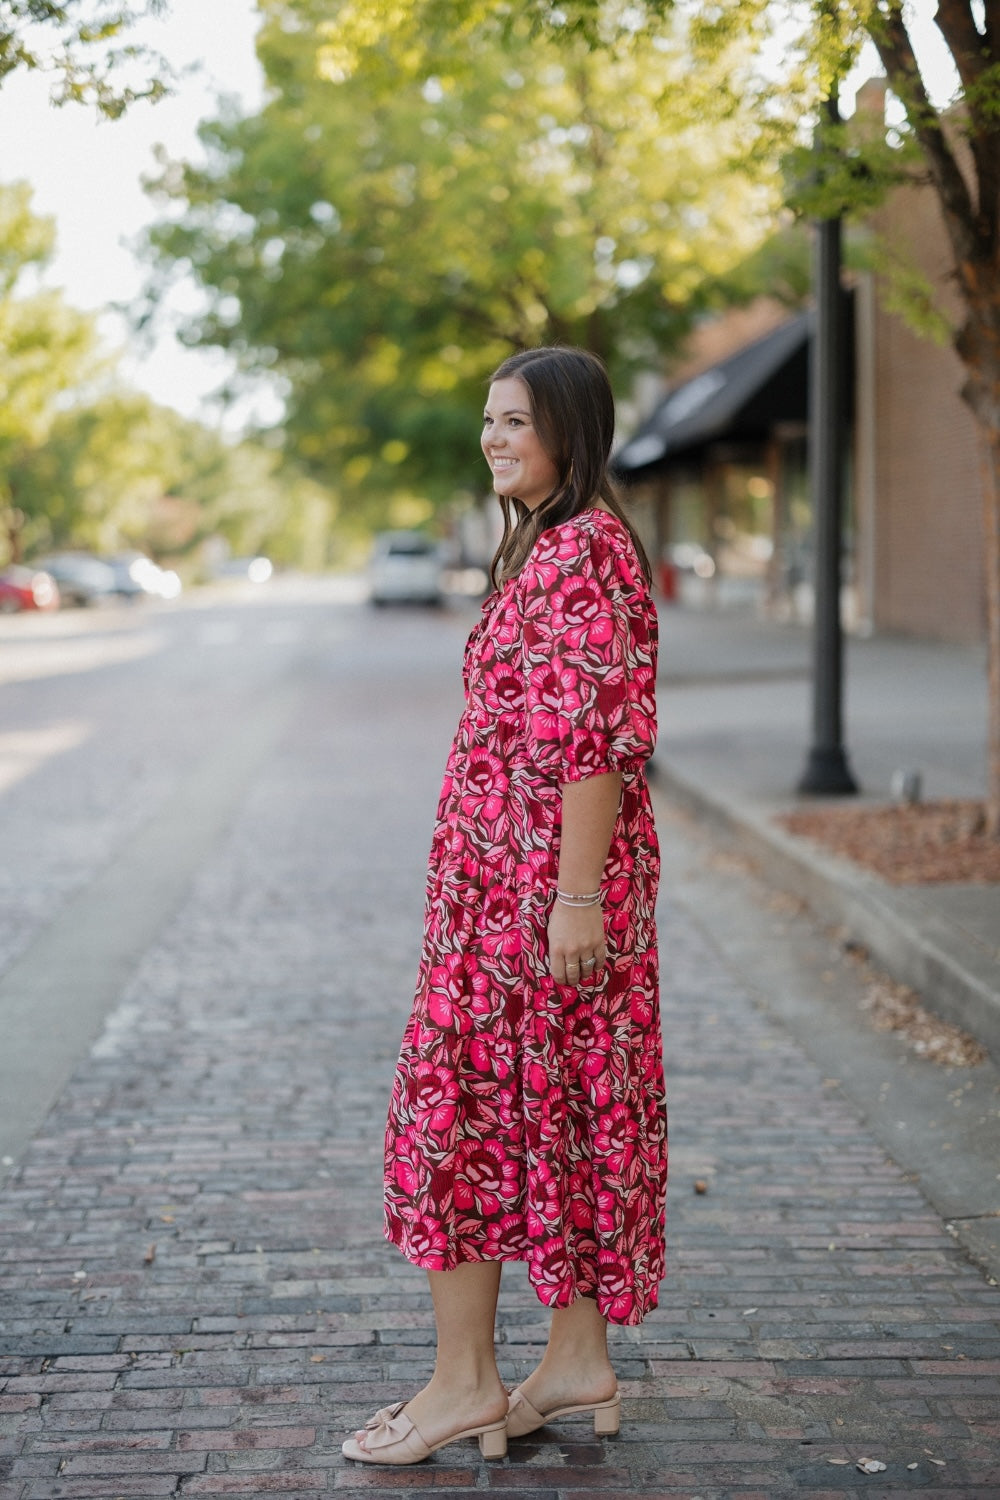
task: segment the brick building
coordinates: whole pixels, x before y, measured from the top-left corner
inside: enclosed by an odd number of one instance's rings
[[[855,300],[855,410],[853,488],[858,527],[857,572],[860,608],[876,628],[952,641],[977,641],[984,637],[986,611],[983,554],[983,500],[979,445],[973,416],[960,396],[964,369],[954,351],[913,334],[900,317],[886,310],[883,288],[871,274],[859,278]],[[957,321],[957,298],[950,281],[951,253],[934,191],[928,187],[898,188],[871,218],[872,229],[881,239],[901,247],[931,282],[943,311]],[[858,108],[881,112],[885,83],[875,80],[862,90]]]
[[[617,456],[622,474],[630,480],[654,550],[663,560],[679,559],[686,594],[705,603],[754,602],[777,616],[807,616],[811,607],[811,535],[805,437],[808,319],[804,314],[780,324],[764,313],[762,335],[733,349],[735,323],[715,331],[715,362],[698,357],[698,349],[668,393]],[[982,487],[976,426],[960,394],[964,371],[954,351],[913,334],[898,315],[886,309],[885,287],[874,272],[853,275],[853,296],[844,302],[853,346],[847,397],[851,436],[848,463],[845,614],[849,626],[952,641],[977,642],[985,633],[985,574],[982,555]],[[872,216],[871,229],[929,277],[942,308],[952,317],[958,312],[949,280],[951,257],[935,194],[928,186],[899,188]],[[885,85],[875,80],[861,91],[858,108],[881,119]]]

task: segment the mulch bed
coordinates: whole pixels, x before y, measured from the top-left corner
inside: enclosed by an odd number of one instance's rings
[[[985,804],[977,800],[955,800],[883,806],[809,808],[778,816],[776,821],[792,834],[806,837],[874,872],[893,885],[951,882],[1000,883],[1000,839],[986,834]]]

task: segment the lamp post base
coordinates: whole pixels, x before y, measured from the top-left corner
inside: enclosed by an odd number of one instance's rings
[[[844,749],[837,745],[828,747],[814,746],[809,752],[806,767],[796,789],[801,793],[819,795],[854,795],[860,790],[850,770]]]

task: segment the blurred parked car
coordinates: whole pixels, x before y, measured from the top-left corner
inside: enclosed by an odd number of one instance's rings
[[[115,591],[119,596],[133,600],[145,597],[176,599],[182,591],[181,581],[177,573],[172,570],[164,570],[142,553],[133,551],[121,554],[107,560],[115,576]]]
[[[377,534],[374,539],[369,575],[371,601],[376,607],[392,603],[421,603],[439,605],[443,598],[442,561],[439,547],[430,536],[415,531],[395,530]]]
[[[37,568],[12,565],[0,572],[0,612],[9,613],[25,610],[53,610],[59,608],[60,598],[59,590],[54,579],[49,573]]]
[[[216,579],[233,579],[246,580],[252,583],[265,583],[271,579],[274,571],[272,563],[266,556],[228,558],[218,564],[215,570]]]
[[[51,575],[57,584],[62,604],[85,606],[112,599],[116,591],[115,575],[109,564],[89,554],[66,552],[39,559],[36,566]]]

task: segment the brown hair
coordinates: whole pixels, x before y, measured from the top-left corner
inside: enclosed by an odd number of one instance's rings
[[[569,347],[544,347],[520,352],[505,360],[490,378],[491,382],[517,377],[529,391],[532,420],[544,449],[558,471],[558,481],[552,493],[532,512],[518,497],[498,496],[505,528],[491,567],[491,579],[495,588],[520,573],[538,537],[546,530],[571,519],[599,500],[620,519],[630,533],[647,582],[651,581],[650,565],[640,539],[628,519],[608,470],[614,431],[614,401],[606,368],[599,358],[585,350]]]

